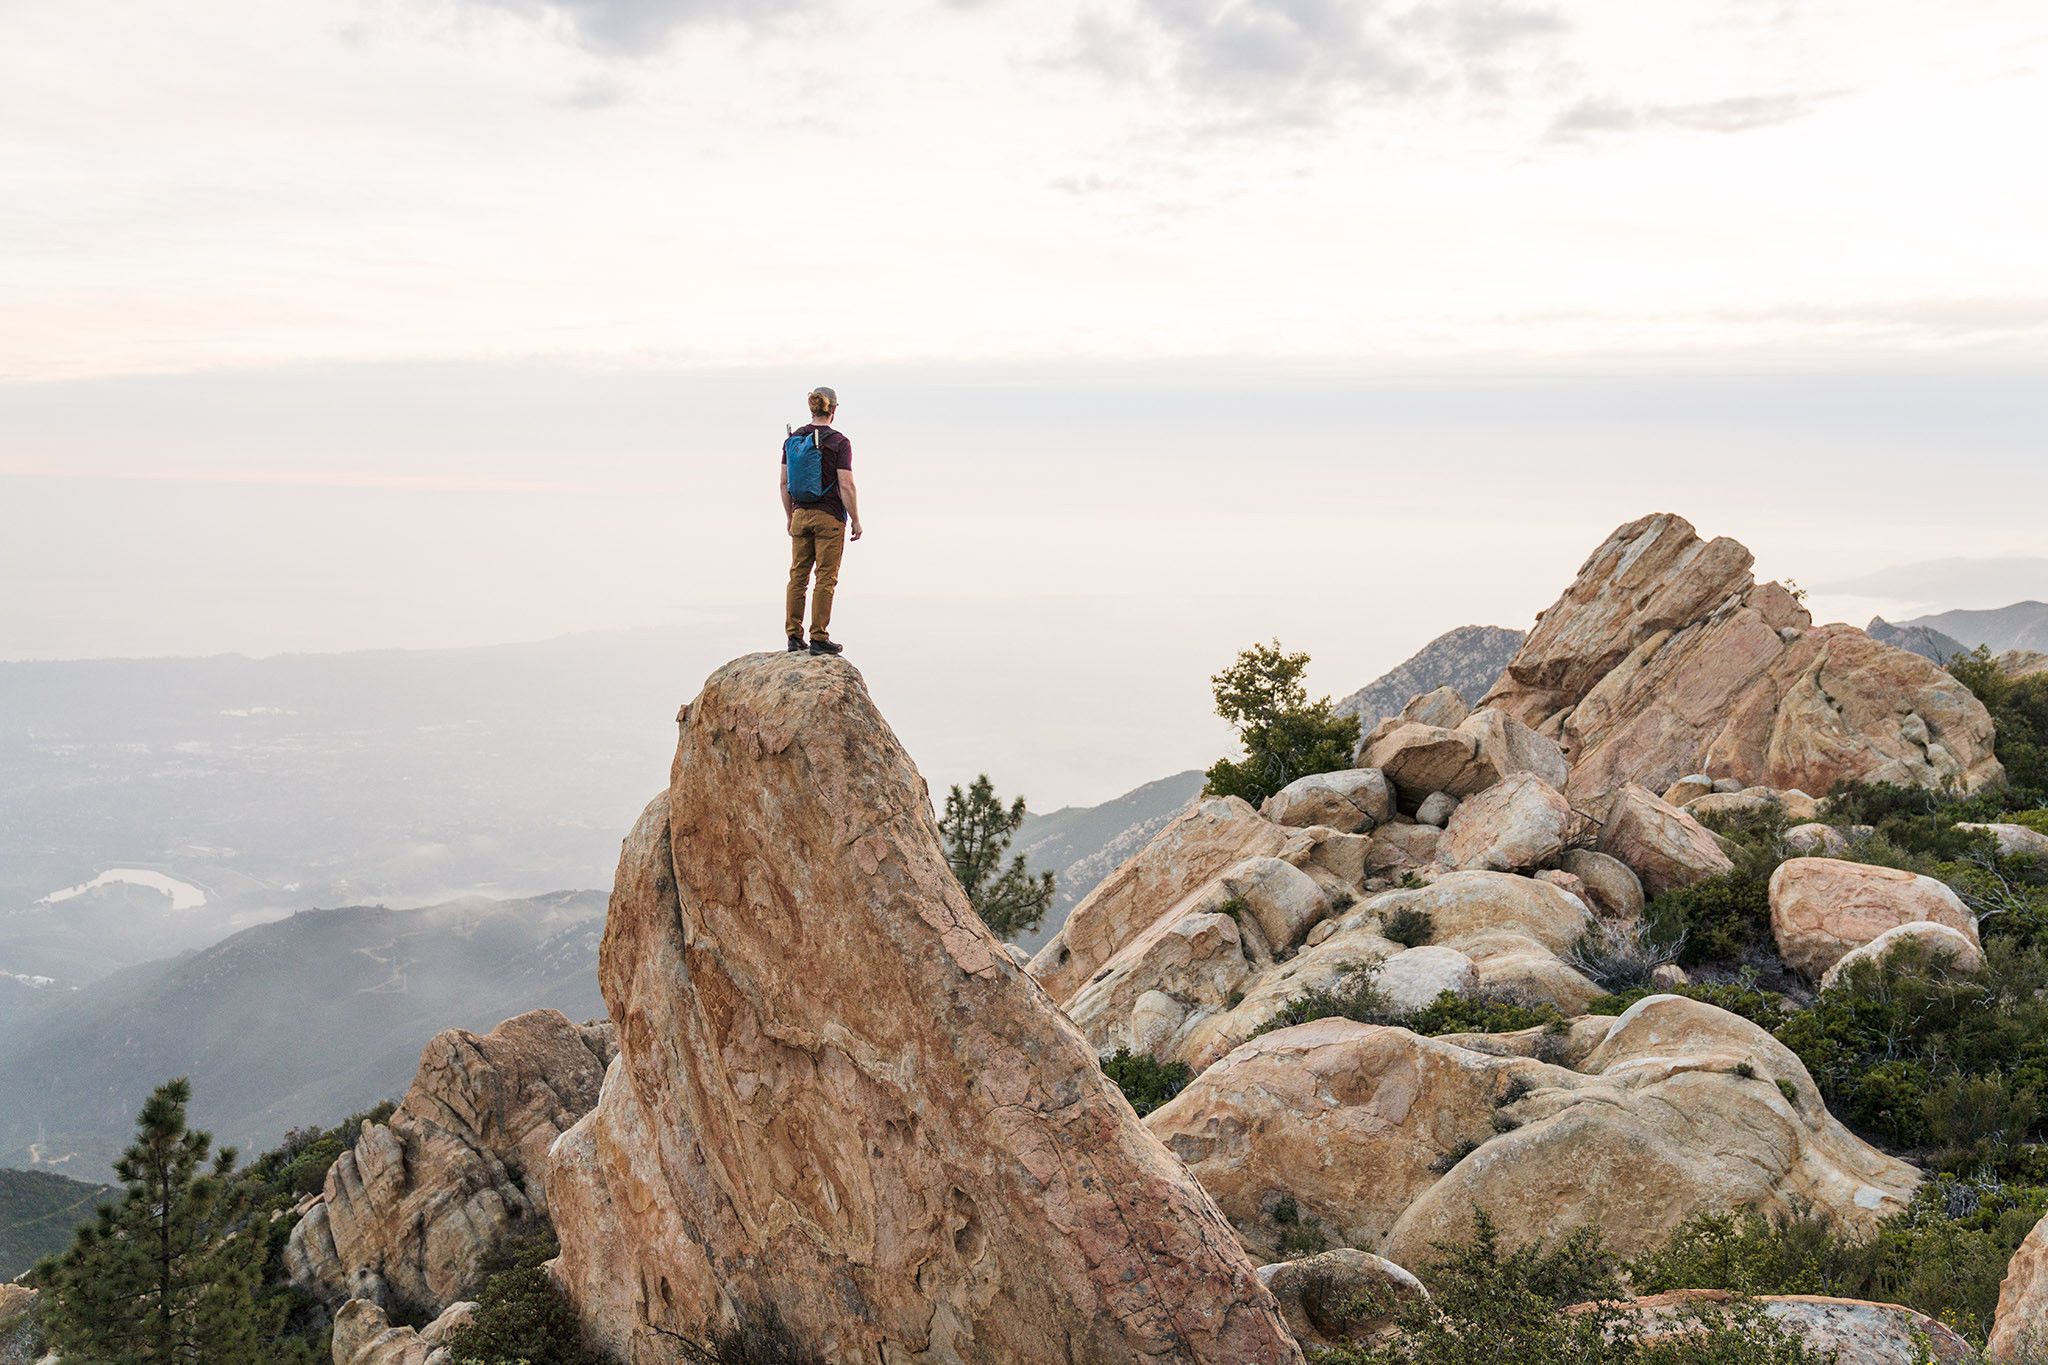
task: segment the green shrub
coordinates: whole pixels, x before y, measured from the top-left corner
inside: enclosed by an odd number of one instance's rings
[[[1284,1259],[1292,1259],[1315,1254],[1328,1248],[1328,1238],[1319,1220],[1311,1216],[1303,1216],[1293,1196],[1283,1195],[1275,1204],[1270,1218],[1280,1229],[1276,1239],[1279,1252]]]
[[[2006,772],[2007,786],[2002,794],[2007,810],[2021,810],[2048,804],[2048,672],[2015,679],[2004,674],[1987,647],[1951,659],[1948,671],[1968,686],[1990,713],[1995,726],[1994,749]]]
[[[1253,1036],[1325,1018],[1344,1018],[1363,1023],[1403,1027],[1427,1037],[1453,1033],[1500,1033],[1539,1027],[1563,1028],[1565,1018],[1550,1004],[1528,1004],[1506,993],[1482,992],[1467,997],[1447,990],[1420,1010],[1405,1013],[1395,1009],[1379,989],[1376,979],[1380,964],[1377,960],[1354,966],[1342,979],[1328,988],[1313,988],[1287,1001],[1273,1017],[1253,1031]]]
[[[692,1365],[820,1365],[819,1358],[802,1347],[781,1320],[778,1312],[771,1307],[747,1314],[744,1322],[730,1331],[721,1333],[708,1343],[683,1343],[684,1358]]]
[[[1673,888],[1649,900],[1644,917],[1664,940],[1680,942],[1677,961],[1687,967],[1710,965],[1732,968],[1759,962],[1776,965],[1775,942],[1771,932],[1768,883],[1779,859],[1751,854],[1732,871],[1688,886]]]
[[[1423,947],[1432,942],[1435,934],[1433,920],[1428,911],[1413,906],[1404,906],[1385,918],[1379,929],[1381,936],[1405,948]]]
[[[1432,1291],[1432,1301],[1406,1304],[1396,1313],[1397,1334],[1389,1341],[1320,1352],[1312,1358],[1320,1365],[1820,1365],[1830,1359],[1766,1319],[1751,1305],[1704,1306],[1694,1311],[1695,1330],[1647,1342],[1625,1310],[1612,1302],[1624,1292],[1615,1264],[1594,1234],[1581,1231],[1551,1249],[1540,1245],[1503,1254],[1493,1225],[1480,1215],[1470,1244],[1440,1250],[1442,1257],[1419,1272]]]
[[[1722,1288],[1746,1295],[1816,1294],[1901,1303],[1944,1322],[1981,1345],[1992,1321],[2000,1284],[2015,1250],[2048,1208],[2048,1188],[1939,1178],[1925,1183],[1906,1210],[1884,1222],[1874,1237],[1861,1241],[1843,1238],[1814,1217],[1767,1219],[1757,1214],[1710,1213],[1698,1216],[1681,1227],[1665,1247],[1629,1267],[1631,1283],[1640,1294],[1687,1288]]]
[[[2042,1138],[2040,1098],[2048,1093],[2048,950],[1995,939],[1985,943],[1987,968],[1973,977],[1949,975],[1924,947],[1906,944],[1879,963],[1857,963],[1809,1009],[1793,1014],[1774,1033],[1804,1061],[1835,1115],[1897,1147],[1937,1147],[1929,1159],[1941,1169],[2010,1168],[2021,1143]]]
[[[1126,1047],[1100,1059],[1107,1077],[1118,1086],[1139,1116],[1147,1115],[1173,1098],[1193,1079],[1192,1069],[1184,1062],[1163,1063],[1144,1053],[1133,1053]]]
[[[560,1250],[551,1234],[542,1234],[518,1242],[502,1259],[505,1268],[488,1276],[478,1297],[474,1318],[451,1334],[448,1345],[455,1360],[483,1365],[507,1365],[522,1361],[529,1365],[605,1365],[603,1358],[585,1347],[575,1312],[543,1266]]]
[[[2034,809],[2010,813],[2005,817],[2007,822],[2014,823],[2041,833],[2048,834],[2048,809]]]

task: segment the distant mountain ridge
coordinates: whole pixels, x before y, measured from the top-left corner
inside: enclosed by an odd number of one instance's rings
[[[1052,937],[1071,909],[1118,865],[1145,845],[1169,820],[1200,793],[1205,781],[1203,772],[1192,770],[1151,782],[1097,807],[1066,807],[1045,815],[1029,815],[1012,841],[1011,852],[1022,855],[1033,872],[1052,871],[1055,875],[1055,901],[1040,928],[1018,937],[1015,942],[1032,952]]]
[[[1955,610],[1919,617],[1898,624],[1900,628],[1933,630],[1960,643],[1965,650],[1986,644],[1994,654],[2017,650],[2048,652],[2048,603],[2028,599],[2001,608]]]
[[[122,971],[55,1001],[13,1032],[0,1059],[0,1165],[51,1167],[89,1179],[102,1178],[131,1133],[136,1112],[154,1085],[182,1074],[194,1083],[193,1123],[247,1152],[272,1147],[290,1126],[335,1120],[405,1090],[424,1040],[449,1027],[489,1028],[508,1016],[547,1005],[580,1020],[605,1014],[595,975],[606,895],[582,890],[510,902],[470,898],[424,909],[396,911],[370,907],[308,911],[237,933],[203,951]]]
[[[1958,654],[1968,651],[1958,640],[1927,625],[1900,625],[1891,623],[1880,617],[1874,617],[1865,628],[1866,634],[1878,641],[1919,655],[1944,666]]]
[[[1382,719],[1398,713],[1414,696],[1449,685],[1474,704],[1491,689],[1524,641],[1526,632],[1493,626],[1466,625],[1440,635],[1388,673],[1334,704],[1338,714],[1358,716],[1362,732],[1368,732]]]
[[[120,1196],[117,1187],[82,1182],[48,1172],[0,1169],[0,1282],[10,1280],[32,1267],[36,1262],[71,1245],[75,1228],[93,1218],[99,1205]]]

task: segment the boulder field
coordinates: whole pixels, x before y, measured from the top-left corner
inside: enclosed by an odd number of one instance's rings
[[[601,953],[600,980],[620,1041],[595,1110],[556,1143],[547,1185],[562,1252],[555,1268],[593,1342],[632,1365],[679,1362],[683,1343],[775,1318],[826,1361],[1294,1362],[1301,1352],[1216,1205],[1104,1078],[1091,1047],[974,914],[948,869],[926,788],[849,664],[777,654],[746,657],[716,672],[684,713],[671,782],[626,840]]]

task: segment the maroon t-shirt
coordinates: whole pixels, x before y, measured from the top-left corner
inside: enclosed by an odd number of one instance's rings
[[[822,456],[824,493],[822,497],[814,500],[792,498],[796,506],[823,510],[843,523],[849,518],[839,492],[838,471],[851,469],[852,451],[850,440],[835,429],[814,424],[807,424],[795,429],[795,436],[817,431]]]

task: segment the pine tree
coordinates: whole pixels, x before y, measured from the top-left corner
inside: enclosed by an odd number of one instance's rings
[[[957,784],[951,788],[940,827],[945,838],[949,864],[978,914],[998,936],[1007,939],[1038,926],[1053,898],[1054,880],[1050,872],[1033,877],[1020,854],[1003,867],[1003,856],[1026,814],[1024,798],[1018,797],[1007,809],[998,798],[987,775],[982,774],[965,793]]]
[[[1359,735],[1359,720],[1335,715],[1328,697],[1310,703],[1302,679],[1310,660],[1306,653],[1286,653],[1277,639],[1270,645],[1255,645],[1241,653],[1231,666],[1210,679],[1219,714],[1236,728],[1246,753],[1242,760],[1221,759],[1208,770],[1206,790],[1210,795],[1239,796],[1255,806],[1301,776],[1350,767]]]
[[[267,1245],[260,1227],[241,1226],[250,1211],[245,1185],[234,1177],[235,1149],[213,1152],[210,1134],[187,1129],[190,1086],[182,1077],[158,1087],[139,1113],[137,1139],[115,1166],[127,1193],[81,1230],[72,1248],[37,1269],[41,1311],[50,1346],[64,1358],[115,1365],[267,1365],[279,1357],[271,1348],[280,1328],[281,1304],[259,1305],[257,1297]]]

